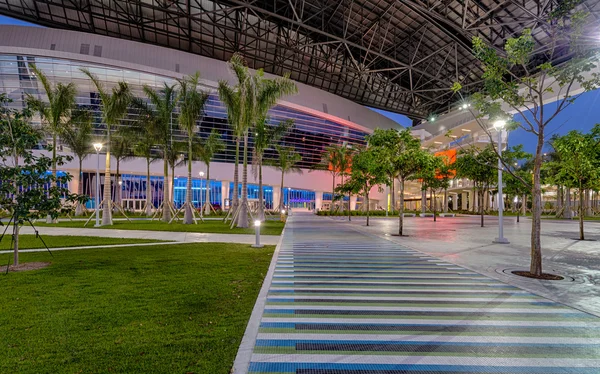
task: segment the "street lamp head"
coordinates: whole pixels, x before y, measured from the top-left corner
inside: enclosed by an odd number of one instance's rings
[[[204,177],[204,173],[205,172],[201,171],[200,170],[199,175],[201,178]]]
[[[255,227],[260,227],[261,225],[261,221],[259,220],[255,220],[254,223]]]
[[[493,125],[495,129],[499,130],[503,129],[506,125],[506,121],[502,119],[499,119],[495,121]]]
[[[281,214],[285,215],[286,212],[285,209],[282,209],[281,212]]]
[[[103,146],[102,143],[94,143],[93,146],[96,152],[100,152]]]

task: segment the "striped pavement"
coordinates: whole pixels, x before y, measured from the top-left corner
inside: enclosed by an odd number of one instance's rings
[[[600,374],[600,319],[498,281],[380,238],[369,236],[353,229],[348,225],[330,219],[306,215],[296,215],[287,224],[247,370],[251,374],[397,374],[463,373],[496,374],[532,373],[555,374],[561,373]]]

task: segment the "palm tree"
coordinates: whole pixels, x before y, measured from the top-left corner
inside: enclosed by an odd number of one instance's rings
[[[269,165],[275,168],[281,172],[281,189],[279,206],[279,210],[282,211],[284,208],[284,178],[285,174],[292,172],[302,174],[302,170],[295,165],[300,162],[302,158],[292,147],[280,145],[276,145],[275,148],[278,154],[278,159],[272,162],[269,162]]]
[[[226,82],[219,82],[219,96],[227,108],[228,114],[232,113],[233,117],[229,119],[236,135],[236,157],[239,163],[239,140],[243,137],[244,142],[243,157],[242,192],[242,200],[239,204],[237,227],[248,227],[247,175],[248,159],[248,130],[259,122],[262,118],[266,118],[268,112],[282,96],[298,92],[294,82],[290,80],[288,75],[274,79],[265,79],[263,70],[259,69],[254,75],[250,74],[241,56],[235,54],[230,61],[230,67],[234,72],[238,81],[234,88],[229,87]],[[237,189],[236,179],[234,174],[234,189]]]
[[[133,152],[135,156],[142,157],[146,160],[146,164],[147,168],[146,173],[146,188],[145,192],[146,198],[145,206],[144,210],[147,217],[151,217],[153,204],[152,203],[150,168],[151,163],[157,160],[157,158],[153,152],[154,144],[153,140],[146,133],[144,137],[143,135],[139,140],[133,147]]]
[[[150,126],[148,131],[155,143],[160,148],[164,164],[163,204],[162,209],[162,220],[165,222],[171,222],[172,198],[170,195],[171,188],[169,186],[169,159],[172,154],[172,132],[174,124],[173,113],[177,105],[177,92],[174,85],[170,86],[165,83],[161,90],[156,90],[146,84],[143,89],[145,94],[150,102],[151,107],[140,101],[134,102],[137,108],[151,114]]]
[[[121,198],[122,186],[118,183],[122,181],[120,181],[120,166],[121,162],[125,161],[134,157],[133,148],[134,145],[132,137],[121,133],[122,134],[117,134],[111,138],[111,144],[112,154],[116,161],[116,172],[115,177],[116,183],[116,192],[115,196],[116,204],[116,208],[122,208],[122,196]]]
[[[60,137],[71,150],[73,154],[77,155],[79,165],[78,194],[83,196],[83,187],[82,164],[83,160],[91,153],[92,133],[92,117],[90,111],[83,109],[77,109],[72,112],[69,120],[61,132]],[[83,204],[78,201],[76,208],[75,215],[80,217],[83,213]]]
[[[226,144],[221,139],[221,135],[217,129],[213,129],[208,137],[203,139],[198,142],[199,148],[197,153],[199,158],[206,164],[206,190],[204,210],[205,215],[209,215],[211,210],[210,195],[210,163],[214,155],[224,150]]]
[[[338,164],[339,164],[339,159],[341,154],[340,150],[342,146],[338,145],[330,145],[325,148],[325,151],[321,154],[321,159],[319,163],[312,168],[315,170],[327,170],[332,176],[332,195],[330,207],[330,212],[333,212],[334,208],[335,188],[335,183],[336,177],[340,172]]]
[[[106,90],[103,85],[97,77],[87,69],[83,68],[80,70],[89,77],[99,94],[102,104],[103,121],[106,127],[107,134],[106,147],[105,186],[104,190],[103,203],[102,225],[112,225],[111,203],[111,169],[110,165],[111,159],[111,126],[116,125],[123,117],[127,112],[132,97],[130,89],[127,83],[122,81],[117,83],[110,92]]]
[[[261,221],[264,221],[264,208],[263,185],[262,175],[263,157],[266,150],[278,142],[281,137],[290,130],[294,122],[289,119],[279,123],[275,126],[268,125],[266,119],[260,119],[254,128],[254,143],[253,154],[252,158],[254,175],[258,177],[259,187],[259,193],[258,197],[259,211],[258,216]]]
[[[47,103],[28,94],[26,100],[30,107],[39,113],[46,130],[52,136],[52,174],[56,177],[57,169],[56,155],[57,143],[57,139],[63,131],[65,125],[69,120],[72,110],[75,106],[76,87],[74,83],[64,84],[58,83],[53,86],[45,74],[34,64],[30,63],[30,67],[41,84],[48,98]],[[47,219],[48,224],[53,221],[49,215]]]
[[[198,90],[199,80],[199,73],[197,73],[179,81],[180,93],[180,102],[179,125],[188,135],[188,153],[187,157],[189,161],[187,164],[188,168],[188,175],[186,189],[186,198],[183,224],[190,224],[194,222],[193,218],[192,191],[192,170],[193,150],[193,140],[197,125],[197,121],[203,114],[205,104],[209,97],[208,93]]]

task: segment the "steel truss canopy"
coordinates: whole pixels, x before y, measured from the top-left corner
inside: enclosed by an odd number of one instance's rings
[[[547,15],[561,0],[401,0],[257,0],[251,1],[161,0],[0,0],[0,13],[46,26],[87,32],[138,41],[173,48],[225,61],[235,53],[241,53],[247,60],[250,67],[279,75],[290,73],[292,79],[324,90],[365,105],[408,115],[414,118],[424,118],[430,114],[447,110],[456,100],[450,89],[454,82],[459,81],[468,93],[478,89],[483,71],[471,53],[471,38],[478,35],[493,47],[501,48],[507,38],[518,35],[524,28],[530,28],[541,54],[550,37],[550,26],[546,21]],[[600,16],[599,0],[587,0],[579,5],[596,23]]]

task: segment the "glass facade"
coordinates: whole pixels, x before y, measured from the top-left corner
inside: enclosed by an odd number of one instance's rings
[[[27,93],[39,99],[44,99],[44,91],[28,64],[34,63],[47,75],[52,82],[73,83],[77,86],[77,105],[82,108],[87,108],[93,112],[97,131],[99,135],[103,132],[101,109],[102,104],[94,87],[80,69],[87,68],[109,89],[121,80],[127,82],[135,96],[143,97],[143,86],[148,85],[154,88],[160,88],[163,84],[174,85],[177,81],[172,78],[130,70],[60,59],[13,55],[0,55],[0,92],[4,92],[14,100],[13,107],[23,107]],[[322,153],[327,145],[338,144],[363,145],[366,133],[335,122],[277,104],[269,113],[269,123],[273,125],[288,119],[293,119],[295,124],[293,129],[283,138],[282,142],[293,147],[302,157],[299,167],[310,168],[320,161]],[[213,88],[205,87],[211,93],[205,109],[204,117],[198,123],[198,136],[206,137],[214,129],[218,130],[226,144],[225,150],[215,156],[214,161],[221,162],[234,162],[235,144],[233,134],[227,123],[226,109],[219,100]],[[174,114],[173,129],[173,140],[181,140],[187,136],[177,128],[177,118]],[[267,149],[264,157],[266,161],[276,159],[277,155],[274,149]],[[136,121],[133,112],[127,120],[122,121],[121,126],[127,126],[128,121]],[[248,144],[253,145],[252,133]],[[251,151],[249,155],[251,161]]]
[[[284,205],[290,208],[301,208],[314,209],[315,197],[315,191],[304,190],[289,188],[284,188]]]
[[[266,209],[273,209],[273,187],[263,185],[263,197]],[[259,192],[259,186],[255,184],[247,184],[247,194],[249,202],[257,201]],[[233,182],[230,182],[229,195],[230,202],[233,198],[233,190],[234,192]],[[242,188],[241,183],[238,186],[238,197],[242,197]]]
[[[206,200],[206,195],[207,183],[206,179],[198,179],[192,178],[192,202],[195,207],[200,207]],[[178,208],[184,204],[186,199],[187,177],[176,177],[174,181],[174,205]],[[210,180],[208,188],[211,190],[209,192],[211,205],[216,209],[221,208],[221,190],[221,181]]]

